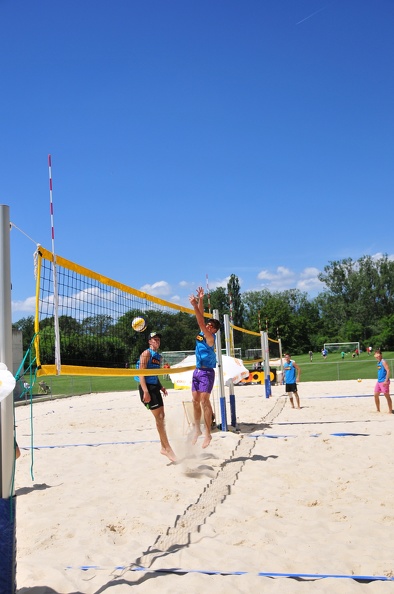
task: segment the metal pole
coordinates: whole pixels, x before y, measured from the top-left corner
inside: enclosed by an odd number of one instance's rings
[[[225,388],[224,379],[222,358],[221,343],[221,331],[219,330],[216,334],[216,345],[217,367],[217,371],[219,375],[219,396],[220,400],[221,420],[222,431],[227,431],[227,420],[225,400]],[[219,312],[215,309],[213,312],[213,318],[219,320]]]
[[[264,350],[265,353],[264,358],[264,374],[265,392],[266,398],[269,398],[271,395],[270,368],[269,363],[269,351],[268,336],[267,332],[262,332],[263,336]]]
[[[0,205],[0,264],[1,268],[0,279],[0,361],[4,363],[12,374],[13,372],[12,333],[11,298],[10,244],[10,230],[9,207],[5,205]],[[13,394],[11,394],[1,402],[0,435],[0,462],[1,466],[0,481],[1,497],[6,498],[12,495],[11,488],[14,460],[14,431],[13,408]]]
[[[227,356],[231,356],[231,331],[230,327],[229,316],[228,314],[224,314],[223,318],[223,322],[225,334],[225,338],[226,354]]]
[[[236,414],[236,408],[234,384],[231,378],[227,382],[227,384],[229,388],[229,398],[230,406],[231,426],[235,429],[237,429]]]
[[[16,524],[15,520],[16,508],[16,499],[13,492],[13,476],[15,459],[13,401],[13,391],[0,402],[0,488],[1,492],[0,507],[0,594],[14,594],[16,590]],[[10,226],[9,207],[5,205],[0,205],[0,361],[6,365],[10,373],[13,373],[12,332],[11,299],[10,233]]]
[[[283,363],[282,346],[281,340],[279,337],[278,341],[279,345],[279,350],[280,364],[282,380],[283,382],[284,374]]]

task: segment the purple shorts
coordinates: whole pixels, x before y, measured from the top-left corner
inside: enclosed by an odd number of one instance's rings
[[[378,382],[376,383],[374,391],[375,394],[389,394],[390,392],[390,379],[386,384]]]
[[[215,375],[215,369],[195,369],[193,373],[192,384],[192,392],[204,392],[210,394],[212,390],[214,385]]]

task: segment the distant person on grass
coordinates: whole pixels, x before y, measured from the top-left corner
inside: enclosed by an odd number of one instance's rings
[[[377,382],[375,386],[374,395],[376,407],[377,411],[380,412],[380,394],[383,394],[386,398],[390,415],[393,413],[392,406],[392,402],[390,394],[390,370],[387,362],[383,359],[381,349],[375,349],[374,357],[377,361]]]
[[[291,407],[295,409],[293,398],[294,394],[296,401],[298,409],[300,409],[300,403],[297,386],[296,382],[300,382],[300,377],[301,371],[299,366],[290,358],[290,354],[286,352],[285,357],[284,369],[285,375],[285,381],[286,391],[289,395]]]
[[[211,431],[213,412],[210,400],[210,395],[214,386],[216,362],[215,345],[216,334],[220,328],[220,322],[215,319],[210,319],[206,322],[204,318],[204,307],[203,302],[204,290],[200,286],[197,291],[197,297],[192,294],[189,298],[190,303],[194,309],[197,321],[200,331],[196,338],[196,345],[195,349],[196,357],[196,368],[193,373],[192,386],[192,391],[194,418],[194,431],[191,444],[195,445],[201,433],[201,415],[203,410],[205,428],[205,436],[201,447],[206,449],[212,440]]]
[[[151,411],[155,418],[157,430],[159,434],[161,445],[161,453],[169,458],[171,462],[176,462],[176,456],[171,447],[166,433],[165,422],[164,404],[161,392],[167,397],[167,390],[161,383],[158,376],[144,376],[142,375],[135,378],[139,383],[139,388],[140,398],[145,407]],[[139,369],[158,369],[161,365],[161,356],[158,352],[161,340],[161,335],[156,332],[150,332],[148,340],[149,348],[141,353],[138,365]]]
[[[314,361],[313,360],[313,352],[311,349],[308,354],[309,354],[310,362]]]

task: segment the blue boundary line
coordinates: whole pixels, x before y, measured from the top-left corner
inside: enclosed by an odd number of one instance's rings
[[[133,445],[147,443],[159,443],[160,440],[137,440],[133,441],[107,442],[91,443],[46,445],[24,446],[18,446],[23,450],[32,450],[65,448],[78,447],[96,447],[112,445]],[[297,438],[298,435],[287,434],[282,435],[278,434],[271,435],[267,434],[261,434],[257,435],[248,435],[247,437],[251,439],[267,438],[272,439],[280,439]],[[331,433],[328,435],[341,437],[350,436],[370,436],[370,434],[365,433],[343,432],[339,432],[337,433]],[[322,434],[315,433],[308,436],[314,438],[322,436]],[[225,437],[224,435],[219,437]]]
[[[320,399],[325,398],[329,399],[344,398],[369,398],[373,397],[373,394],[369,395],[340,395],[328,396],[330,395],[314,396],[305,397],[302,399]]]
[[[78,570],[82,571],[95,570],[122,570],[157,573],[178,574],[199,573],[207,575],[221,575],[225,576],[238,575],[245,575],[252,574],[261,577],[277,577],[313,579],[326,579],[330,578],[343,579],[351,579],[357,581],[363,581],[367,582],[374,581],[394,581],[394,577],[366,575],[330,574],[291,573],[271,572],[258,572],[258,573],[246,571],[231,571],[209,570],[193,570],[177,568],[159,569],[155,569],[138,566],[123,566],[121,565],[110,568],[97,565],[84,565],[76,567],[67,565],[66,570]]]
[[[22,450],[41,449],[54,449],[58,448],[79,447],[96,447],[110,445],[132,445],[144,443],[159,443],[161,440],[138,440],[136,441],[132,441],[110,442],[88,443],[74,444],[66,444],[34,446],[19,446]]]
[[[260,434],[258,435],[248,435],[248,438],[254,439],[265,438],[271,438],[276,439],[283,438],[281,439],[293,438],[297,438],[299,435],[278,435]],[[328,435],[341,437],[350,436],[369,436],[371,435],[366,433],[344,432],[339,432],[335,433],[331,433]],[[322,433],[315,433],[308,436],[311,437],[319,437],[323,435]]]

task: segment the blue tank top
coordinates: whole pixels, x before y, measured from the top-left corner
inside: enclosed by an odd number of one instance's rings
[[[285,383],[288,384],[292,384],[296,383],[296,370],[293,364],[293,363],[292,359],[289,363],[285,362],[284,364],[285,378]]]
[[[150,348],[149,349],[150,357],[147,365],[147,369],[157,369],[161,367],[161,360],[162,356],[157,352]],[[146,384],[159,384],[158,376],[145,376]],[[137,370],[140,366],[140,358],[136,365]],[[139,376],[135,376],[134,379],[139,383]]]
[[[206,341],[206,339],[202,331],[196,336],[196,367],[200,369],[202,368],[215,369],[216,367],[216,355],[214,350],[214,346],[209,346]],[[215,335],[214,337],[215,341],[216,339]]]
[[[377,362],[377,366],[378,372],[377,380],[379,383],[383,383],[386,380],[387,372],[384,366],[383,365],[384,359],[380,360],[382,361]]]

